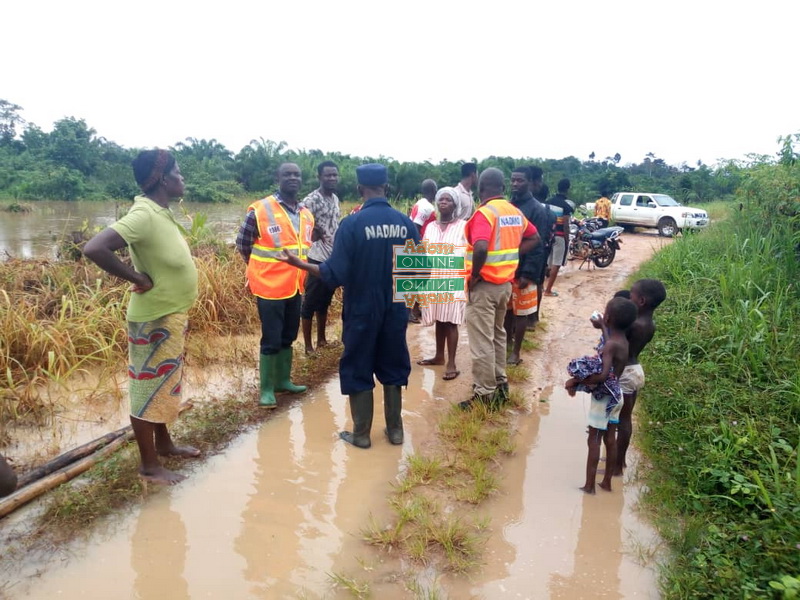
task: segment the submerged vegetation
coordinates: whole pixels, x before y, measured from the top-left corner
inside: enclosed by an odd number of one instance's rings
[[[654,469],[646,475],[648,501],[662,534],[673,550],[663,575],[663,590],[667,598],[744,598],[767,597],[793,582],[800,572],[800,318],[800,164],[792,152],[778,164],[766,163],[749,170],[737,194],[741,205],[705,234],[681,239],[655,256],[637,275],[662,279],[668,288],[668,299],[657,314],[658,332],[646,359],[648,382],[637,409],[642,436],[638,439]]]
[[[0,327],[4,333],[0,346],[0,372],[3,376],[3,384],[0,388],[0,420],[7,421],[34,414],[43,407],[40,392],[41,384],[64,381],[82,368],[117,368],[128,350],[124,327],[129,285],[105,274],[89,262],[54,262],[35,260],[11,260],[0,263]],[[251,333],[256,330],[257,318],[250,295],[243,293],[244,263],[232,250],[209,252],[199,247],[196,258],[199,276],[199,296],[190,313],[190,337]],[[200,344],[197,349],[203,351],[205,346]]]

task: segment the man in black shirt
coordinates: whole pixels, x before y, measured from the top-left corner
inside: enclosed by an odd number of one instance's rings
[[[539,231],[542,242],[526,254],[521,255],[512,288],[512,300],[505,317],[505,327],[507,335],[507,344],[512,349],[506,363],[513,365],[520,363],[520,353],[528,319],[538,314],[538,308],[544,277],[544,272],[549,246],[549,231],[553,223],[548,209],[532,195],[530,188],[533,178],[541,181],[542,171],[537,167],[516,167],[511,175],[511,202]],[[536,301],[534,305],[532,294],[536,294]]]
[[[550,273],[544,291],[544,296],[558,296],[557,292],[552,289],[558,274],[560,267],[566,264],[570,220],[574,210],[567,200],[567,194],[570,187],[570,180],[565,178],[558,182],[558,193],[554,196],[547,200],[546,204],[556,215],[555,237],[548,263],[550,267]]]

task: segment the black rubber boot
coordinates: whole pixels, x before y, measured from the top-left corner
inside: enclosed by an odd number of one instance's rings
[[[506,403],[510,400],[510,391],[508,382],[498,383],[495,393],[496,401],[498,405],[502,405]]]
[[[339,434],[341,439],[348,443],[360,448],[366,449],[371,446],[370,434],[372,423],[374,406],[372,390],[367,390],[349,396],[349,402],[354,426],[352,432],[344,431]]]
[[[403,444],[404,434],[401,414],[402,408],[402,392],[400,386],[396,386],[384,385],[384,408],[386,427],[385,432],[391,444],[395,445],[399,445]]]

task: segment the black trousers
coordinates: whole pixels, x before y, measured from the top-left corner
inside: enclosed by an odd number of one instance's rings
[[[318,312],[326,312],[331,304],[335,289],[330,287],[320,278],[308,273],[306,277],[305,286],[305,291],[301,308],[301,317],[304,319],[312,319],[314,314]],[[308,259],[308,263],[318,265],[322,263],[312,259]]]
[[[260,353],[266,355],[276,354],[281,350],[290,347],[297,337],[299,329],[300,319],[301,295],[297,294],[291,298],[280,300],[269,300],[256,297],[261,326]]]

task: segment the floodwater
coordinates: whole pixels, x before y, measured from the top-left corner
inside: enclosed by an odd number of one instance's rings
[[[250,598],[351,598],[350,592],[332,587],[330,573],[368,582],[374,597],[414,598],[404,583],[418,567],[397,561],[360,541],[360,531],[389,511],[386,501],[393,482],[403,475],[404,457],[431,444],[438,416],[466,395],[470,384],[466,338],[463,330],[458,360],[463,375],[453,382],[441,381],[442,367],[414,367],[404,402],[405,444],[401,447],[390,446],[382,434],[381,393],[377,388],[372,450],[363,451],[339,442],[335,433],[350,425],[349,410],[335,378],[276,412],[271,419],[239,437],[225,452],[197,465],[188,480],[172,488],[149,491],[138,507],[102,526],[90,538],[56,550],[45,565],[29,563],[4,575],[8,598],[137,598],[141,599]],[[542,349],[523,354],[532,376],[523,389],[532,402],[529,412],[518,415],[517,453],[502,463],[502,490],[475,510],[492,518],[482,567],[466,576],[426,573],[419,577],[446,598],[612,599],[658,598],[652,555],[658,539],[636,511],[638,488],[633,475],[614,479],[614,492],[587,496],[577,489],[583,483],[586,452],[585,422],[588,398],[567,396],[562,390],[567,360],[586,353],[596,342],[597,333],[587,320],[622,284],[629,273],[664,241],[647,234],[628,235],[616,262],[606,270],[566,269],[557,282],[559,298],[546,298],[543,310],[546,327],[538,336]],[[413,325],[409,334],[414,360],[432,353],[433,331]]]
[[[75,231],[79,231],[85,222],[90,228],[108,226],[126,213],[133,202],[41,201],[25,202],[34,209],[28,213],[13,213],[0,210],[0,260],[8,257],[21,258],[56,258],[57,242]],[[208,221],[219,234],[229,241],[233,241],[246,209],[246,205],[232,204],[182,202],[172,207],[178,221],[185,225],[189,225],[189,219],[184,212],[193,215],[202,213],[208,216]]]
[[[6,457],[12,457],[18,471],[25,471],[118,428],[129,425],[129,405],[125,388],[127,380],[127,367],[123,361],[113,373],[106,370],[85,370],[69,380],[55,383],[45,387],[40,392],[44,405],[50,408],[34,421],[26,420],[5,425],[10,441],[0,449]],[[255,385],[257,374],[255,368],[210,365],[199,367],[187,363],[184,370],[183,399],[189,405],[228,395],[242,396]],[[237,343],[257,348],[257,335],[237,336]]]

